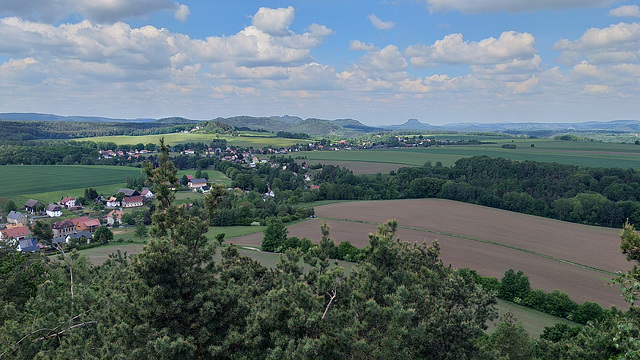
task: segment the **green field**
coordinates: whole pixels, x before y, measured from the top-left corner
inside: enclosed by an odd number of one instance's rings
[[[380,163],[388,163],[411,166],[419,166],[429,161],[433,164],[438,161],[447,166],[452,165],[457,159],[479,155],[484,155],[496,158],[500,157],[516,160],[529,160],[543,162],[552,162],[582,166],[631,168],[640,169],[640,146],[629,144],[563,141],[544,139],[503,139],[497,138],[496,144],[476,145],[455,145],[435,146],[424,148],[374,149],[368,150],[300,152],[298,155],[307,157],[311,163],[326,161],[346,161]],[[517,149],[502,149],[502,144],[516,144]]]
[[[98,192],[111,193],[125,186],[127,177],[138,177],[141,173],[141,169],[130,167],[100,166],[68,165],[2,165],[0,169],[0,198],[11,198],[19,205],[30,198],[46,203],[57,201],[66,196],[72,196],[76,197],[83,196],[85,188],[95,188]]]
[[[227,140],[228,145],[259,148],[272,146],[275,147],[284,147],[303,142],[309,140],[290,139],[261,136],[234,136],[213,134],[191,133],[172,133],[170,134],[147,135],[141,136],[111,136],[95,137],[75,139],[77,141],[113,142],[119,145],[134,145],[140,143],[146,144],[151,143],[158,144],[160,139],[164,136],[166,144],[171,145],[186,143],[193,143],[202,142],[207,144],[216,139],[223,139]]]
[[[203,170],[209,175],[209,182],[212,183],[221,184],[228,187],[232,184],[232,180],[228,178],[225,174],[219,171],[208,169]],[[177,175],[178,179],[181,179],[183,175],[190,175],[195,177],[196,170],[178,170]]]

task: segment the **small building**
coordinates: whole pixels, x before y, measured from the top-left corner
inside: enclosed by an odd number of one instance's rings
[[[68,209],[76,207],[77,205],[76,199],[72,197],[66,197],[62,199],[61,198],[60,205],[61,205]]]
[[[207,185],[207,181],[205,178],[202,178],[198,179],[194,179],[189,181],[189,188],[195,191],[200,188],[206,185]]]
[[[75,225],[73,221],[69,220],[62,220],[64,221],[59,221],[53,224],[52,225],[52,226],[54,237],[61,237],[65,236],[70,233],[75,231]]]
[[[92,233],[88,231],[78,231],[80,232],[75,232],[70,234],[66,236],[65,241],[67,243],[69,243],[74,240],[77,241],[82,241],[84,240],[88,244],[93,237]]]
[[[107,201],[105,206],[109,208],[111,208],[120,207],[121,205],[120,201],[118,201],[116,197],[110,197]]]
[[[38,244],[38,240],[35,238],[30,238],[26,239],[23,239],[19,240],[18,245],[16,249],[17,251],[21,251],[22,253],[33,252],[40,250],[40,248]]]
[[[97,228],[101,225],[100,221],[97,219],[90,219],[83,221],[79,222],[76,226],[76,230],[79,231],[87,231],[91,233],[94,233]]]
[[[123,207],[127,208],[134,207],[138,207],[143,206],[144,202],[142,196],[133,196],[131,197],[126,197],[124,198],[122,203]]]
[[[138,191],[130,189],[119,189],[116,193],[116,194],[122,192],[125,196],[126,197],[140,196],[140,194]]]
[[[33,214],[35,214],[40,206],[43,206],[42,203],[32,199],[29,199],[25,204],[25,209],[28,213]]]
[[[150,189],[146,188],[142,188],[142,190],[140,194],[143,198],[148,199],[152,199],[156,196],[155,195]]]
[[[121,219],[124,212],[119,210],[113,210],[106,216],[107,224],[112,226],[122,224]]]
[[[54,204],[49,204],[46,208],[46,214],[50,217],[58,217],[62,216],[62,210],[61,206]]]
[[[26,238],[30,235],[30,230],[28,226],[22,226],[20,227],[14,227],[9,229],[5,229],[0,231],[0,240],[5,241],[10,239],[21,240]]]
[[[16,211],[11,211],[7,216],[7,222],[11,224],[19,224],[26,225],[27,223],[27,219],[26,215]]]

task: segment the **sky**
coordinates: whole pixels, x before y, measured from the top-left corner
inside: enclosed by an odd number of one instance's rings
[[[178,116],[201,120],[242,115],[257,116],[285,115],[331,119],[352,118],[368,125],[396,125],[412,119],[435,125],[462,122],[572,122],[640,119],[640,1],[592,0],[355,0],[228,1],[212,0],[1,0],[0,5],[0,112],[31,112],[123,118],[155,118]]]

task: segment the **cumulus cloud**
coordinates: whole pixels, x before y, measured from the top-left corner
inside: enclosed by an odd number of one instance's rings
[[[356,51],[371,51],[375,49],[375,47],[372,43],[366,44],[365,43],[358,40],[351,40],[350,43],[349,50]]]
[[[640,60],[640,23],[621,23],[614,24],[606,28],[593,28],[589,29],[578,39],[573,41],[566,39],[562,39],[554,44],[553,49],[562,51],[560,58],[565,64],[575,64],[586,58],[590,63],[617,63],[621,62],[636,63]]]
[[[94,0],[90,1],[82,0],[5,0],[0,3],[0,14],[17,16],[28,20],[37,21],[54,22],[65,18],[73,14],[78,14],[95,23],[114,23],[123,19],[142,16],[158,11],[174,11],[177,19],[184,21],[189,13],[189,8],[172,0]]]
[[[399,51],[397,47],[393,45],[389,45],[380,50],[376,50],[369,53],[362,57],[359,62],[359,67],[366,71],[388,73],[403,71],[408,67],[408,63]]]
[[[262,7],[258,11],[252,18],[254,27],[263,33],[274,36],[281,36],[289,34],[289,25],[292,23],[295,16],[294,7],[290,6],[287,8],[282,8],[274,9]]]
[[[513,93],[519,94],[526,93],[530,93],[538,84],[539,80],[534,76],[522,82],[507,82],[506,85],[507,87],[512,89]]]
[[[548,9],[557,10],[573,8],[598,7],[608,5],[614,0],[516,0],[485,0],[481,1],[475,0],[425,0],[432,12],[445,11],[460,11],[464,13],[499,12],[500,11],[516,12],[527,11],[534,11],[542,9]]]
[[[175,10],[174,16],[176,19],[182,22],[186,22],[187,18],[190,14],[190,10],[189,7],[183,4],[180,4],[176,11]]]
[[[526,33],[519,33],[514,31],[502,32],[500,39],[490,38],[476,42],[465,42],[462,34],[451,34],[429,46],[425,45],[413,45],[407,48],[405,55],[409,56],[412,64],[417,67],[427,67],[439,64],[495,64],[516,59],[529,59],[534,57],[537,52],[533,35]]]
[[[385,22],[380,19],[374,14],[369,14],[368,17],[374,27],[379,30],[385,30],[392,29],[395,25],[394,21],[389,21]]]
[[[640,18],[640,7],[637,5],[624,5],[626,6],[621,6],[617,8],[610,10],[609,14],[610,16],[623,17],[633,17]]]

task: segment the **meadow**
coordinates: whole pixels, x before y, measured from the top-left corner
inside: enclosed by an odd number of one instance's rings
[[[235,136],[215,134],[191,133],[172,133],[166,134],[135,136],[110,136],[96,137],[73,139],[79,141],[108,142],[113,142],[119,145],[134,145],[140,143],[144,144],[151,143],[158,144],[160,139],[164,137],[166,144],[171,145],[186,143],[194,143],[201,142],[208,144],[214,140],[219,139],[226,139],[228,145],[259,148],[268,147],[286,147],[309,140],[289,139],[250,134],[250,136]]]
[[[343,202],[314,207],[317,217],[288,227],[290,236],[306,237],[317,243],[321,236],[320,227],[324,220],[330,227],[330,235],[337,244],[347,240],[360,249],[368,244],[368,234],[376,231],[377,225],[394,217],[399,223],[397,235],[402,241],[430,243],[437,239],[441,248],[441,259],[456,268],[467,267],[476,270],[480,275],[501,278],[507,269],[522,270],[528,276],[534,289],[538,288],[550,292],[557,289],[568,294],[575,302],[594,301],[605,307],[613,306],[626,307],[620,297],[618,288],[607,286],[617,270],[629,270],[630,265],[619,251],[619,229],[603,228],[564,222],[475,205],[440,199],[416,199],[366,202],[361,201]],[[235,238],[233,243],[259,247],[262,239],[262,234],[252,234]]]
[[[372,173],[383,172],[381,164],[392,164],[398,166],[419,166],[429,162],[433,164],[439,161],[445,166],[453,165],[460,158],[484,155],[495,158],[504,158],[521,161],[527,160],[543,162],[553,162],[572,165],[598,167],[611,167],[640,169],[640,146],[629,144],[563,141],[546,139],[503,139],[499,138],[494,140],[495,144],[471,145],[450,145],[414,148],[378,149],[339,151],[314,151],[297,153],[297,156],[305,156],[311,164],[319,163],[336,164],[343,166],[357,168],[357,173]],[[503,149],[502,144],[516,144],[516,149]],[[367,163],[372,168],[367,172]]]
[[[22,204],[30,198],[46,203],[57,201],[66,196],[72,196],[76,197],[83,196],[85,188],[94,188],[100,193],[110,193],[126,186],[126,178],[131,177],[135,178],[141,175],[141,169],[130,167],[100,166],[68,165],[2,165],[0,169],[0,198],[11,198],[18,204]]]

